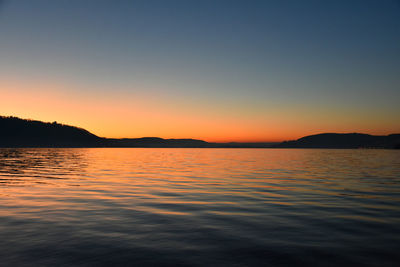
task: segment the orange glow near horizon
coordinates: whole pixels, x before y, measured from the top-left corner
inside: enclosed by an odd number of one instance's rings
[[[151,136],[165,138],[191,138],[214,142],[276,142],[297,139],[303,136],[313,134],[325,132],[359,132],[384,135],[400,131],[395,118],[387,117],[385,121],[376,113],[347,116],[345,110],[340,112],[327,109],[323,110],[302,108],[294,108],[289,105],[284,107],[267,107],[264,112],[250,117],[248,108],[234,110],[230,113],[217,113],[222,108],[186,104],[181,106],[179,102],[170,101],[144,95],[112,95],[112,93],[93,96],[87,93],[69,92],[68,88],[72,85],[60,85],[56,83],[46,83],[24,84],[20,82],[1,81],[0,86],[1,99],[0,104],[0,115],[7,116],[14,116],[50,122],[54,121],[83,128],[101,137],[116,138],[133,138]]]

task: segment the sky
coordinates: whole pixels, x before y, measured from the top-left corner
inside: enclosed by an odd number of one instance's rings
[[[381,135],[400,132],[400,1],[382,0],[271,1],[201,0],[124,1],[82,0],[0,0],[0,114],[68,124],[84,128],[99,136],[113,138],[155,136],[166,138],[192,138],[218,142],[238,141],[243,142],[279,141],[299,138],[306,135],[327,132],[358,132]]]

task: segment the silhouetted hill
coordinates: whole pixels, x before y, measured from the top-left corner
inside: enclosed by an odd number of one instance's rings
[[[61,124],[55,122],[51,123],[46,123],[39,121],[22,119],[15,117],[8,117],[0,116],[0,147],[72,147],[95,146],[99,145],[102,139],[91,133],[83,129]]]
[[[355,133],[337,134],[339,133],[324,133],[322,134],[312,135],[300,138],[300,139],[292,141],[286,141],[279,144],[274,147],[283,148],[395,148],[399,146],[400,142],[400,134],[393,134],[385,136],[377,136],[365,134]]]
[[[270,147],[281,148],[400,148],[400,134],[394,134],[386,136],[375,136],[355,133],[349,134],[342,134],[330,133],[307,136],[294,141],[287,141],[279,144],[273,143],[209,143],[201,140],[191,139],[164,139],[156,137],[130,138],[114,139],[98,137],[84,129],[54,122],[49,123],[33,120],[22,119],[15,117],[8,117],[0,116],[0,147],[159,147],[221,148],[266,148]]]
[[[208,147],[209,143],[201,140],[189,139],[166,139],[155,137],[145,137],[141,138],[134,138],[112,139],[107,139],[107,146],[116,147]]]
[[[22,119],[15,117],[8,117],[0,116],[0,147],[208,147],[211,145],[203,140],[187,139],[164,139],[155,137],[133,138],[114,139],[102,138],[95,135],[83,129],[54,122],[49,123],[33,120]]]

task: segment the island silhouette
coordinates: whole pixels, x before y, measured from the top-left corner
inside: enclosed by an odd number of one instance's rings
[[[194,139],[165,139],[157,137],[127,138],[120,138],[122,139],[100,137],[84,129],[77,127],[54,122],[51,123],[28,119],[23,119],[12,116],[0,116],[0,147],[98,147],[146,147],[161,148],[165,147],[178,148],[391,148],[400,148],[400,134],[392,134],[385,136],[376,136],[367,134],[355,133],[326,133],[306,136],[296,140],[273,143],[264,142],[250,143],[233,142],[227,143],[215,143]]]

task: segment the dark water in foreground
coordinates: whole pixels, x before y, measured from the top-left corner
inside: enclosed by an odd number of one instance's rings
[[[364,266],[400,266],[400,151],[386,150],[204,149],[0,149],[0,266],[228,266],[337,266],[341,265]]]

